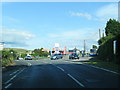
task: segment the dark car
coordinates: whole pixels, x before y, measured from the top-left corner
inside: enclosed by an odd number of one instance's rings
[[[25,60],[32,60],[32,56],[27,56],[26,55]]]
[[[79,59],[79,58],[78,54],[74,53],[73,53],[69,55],[69,59]]]
[[[63,58],[62,54],[55,54],[51,56],[51,60],[62,59]]]

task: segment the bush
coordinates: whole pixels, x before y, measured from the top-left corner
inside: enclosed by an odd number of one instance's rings
[[[3,50],[2,53],[2,66],[7,66],[13,64],[15,62],[12,60],[16,59],[17,55],[15,51],[13,50]]]

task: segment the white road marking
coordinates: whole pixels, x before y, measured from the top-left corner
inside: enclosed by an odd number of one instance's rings
[[[114,71],[113,71],[103,68],[91,65],[88,65],[84,64],[82,65],[90,66],[94,68],[100,69],[106,71],[116,74],[120,75],[120,73],[118,73]]]
[[[86,87],[71,75],[69,74],[68,74],[67,75],[73,79],[76,83],[83,87]]]
[[[60,67],[58,65],[57,68],[58,68],[63,71],[65,70]]]
[[[81,62],[78,63],[80,64],[93,67],[94,68],[100,69],[106,71],[116,74],[120,75],[120,73],[110,70],[103,68],[91,65],[88,65]],[[73,61],[73,63],[74,63],[74,62]]]
[[[10,74],[10,76],[18,72],[19,70],[16,71]]]
[[[31,66],[33,64],[29,63],[28,62],[28,66]]]
[[[91,67],[92,67],[104,70],[110,72],[117,74],[119,74],[120,76],[120,74],[114,71],[113,71],[106,69],[94,66],[91,65]]]
[[[15,75],[7,81],[4,83],[6,84],[10,82],[12,80],[19,74],[25,69],[25,68],[20,71]]]
[[[15,75],[6,82],[4,83],[7,84],[8,83],[16,77],[16,75]]]
[[[10,87],[12,84],[11,82],[10,84],[9,84],[6,86],[4,87],[6,88]]]

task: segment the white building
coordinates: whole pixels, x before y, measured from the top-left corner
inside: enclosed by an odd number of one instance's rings
[[[55,47],[54,45],[55,49],[55,54],[59,54],[60,53],[59,50],[59,45],[60,47],[59,43],[55,43]]]

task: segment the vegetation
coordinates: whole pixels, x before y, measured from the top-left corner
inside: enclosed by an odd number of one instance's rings
[[[15,60],[19,57],[25,58],[24,57],[28,55],[26,54],[30,52],[30,51],[25,49],[11,48],[4,48],[1,52],[0,50],[1,55],[0,53],[1,57],[0,55],[0,62],[1,60],[0,64],[1,62],[3,67],[7,66],[12,65],[14,64],[14,60]],[[49,55],[51,54],[48,52],[46,52],[42,51],[43,48],[39,49],[35,49],[33,52],[35,53],[31,54],[33,56],[37,56],[37,55],[41,57],[39,57],[34,59],[39,59],[44,58]]]
[[[18,48],[4,48],[4,50],[10,50],[11,49],[17,52],[18,53],[25,53],[29,52],[29,50]]]
[[[34,58],[32,59],[34,60],[45,59],[49,57],[36,57]]]
[[[92,46],[93,49],[97,49],[97,46],[95,45]]]
[[[31,55],[36,56],[38,55],[39,56],[47,56],[51,54],[48,52],[42,51],[43,48],[40,49],[35,49],[33,50],[33,54]]]
[[[16,61],[17,57],[23,57],[24,58],[27,54],[29,51],[30,50],[16,48],[4,48],[1,52],[0,50],[1,55],[0,60],[1,58],[1,62],[3,67],[15,64],[14,61],[15,59]]]
[[[24,58],[24,57],[28,55],[26,53],[22,53],[21,52],[20,57]]]
[[[115,71],[120,72],[120,65],[117,64],[112,62],[102,61],[96,58],[97,59],[92,60],[94,59],[88,60],[86,62],[82,62],[85,63],[93,65],[100,67],[101,67]]]
[[[106,36],[110,36],[108,35],[111,34],[115,36],[119,35],[120,33],[120,22],[115,20],[116,19],[111,19],[108,21],[107,22],[105,29]]]
[[[102,39],[98,40],[98,44],[100,45],[97,52],[98,54],[99,59],[106,61],[113,62],[119,64],[120,64],[120,59],[119,61],[120,55],[120,50],[119,52],[120,46],[119,47],[120,41],[120,22],[119,22],[114,19],[109,19],[111,20],[107,21],[105,29],[106,36],[101,38]],[[115,50],[116,48],[116,53],[114,53],[114,47],[113,42],[116,41],[116,47]]]
[[[18,58],[17,57],[17,55],[16,51],[15,51],[11,49],[9,50],[3,50],[1,51],[2,55],[2,65],[3,67],[6,66],[13,64],[14,64],[14,59]]]

